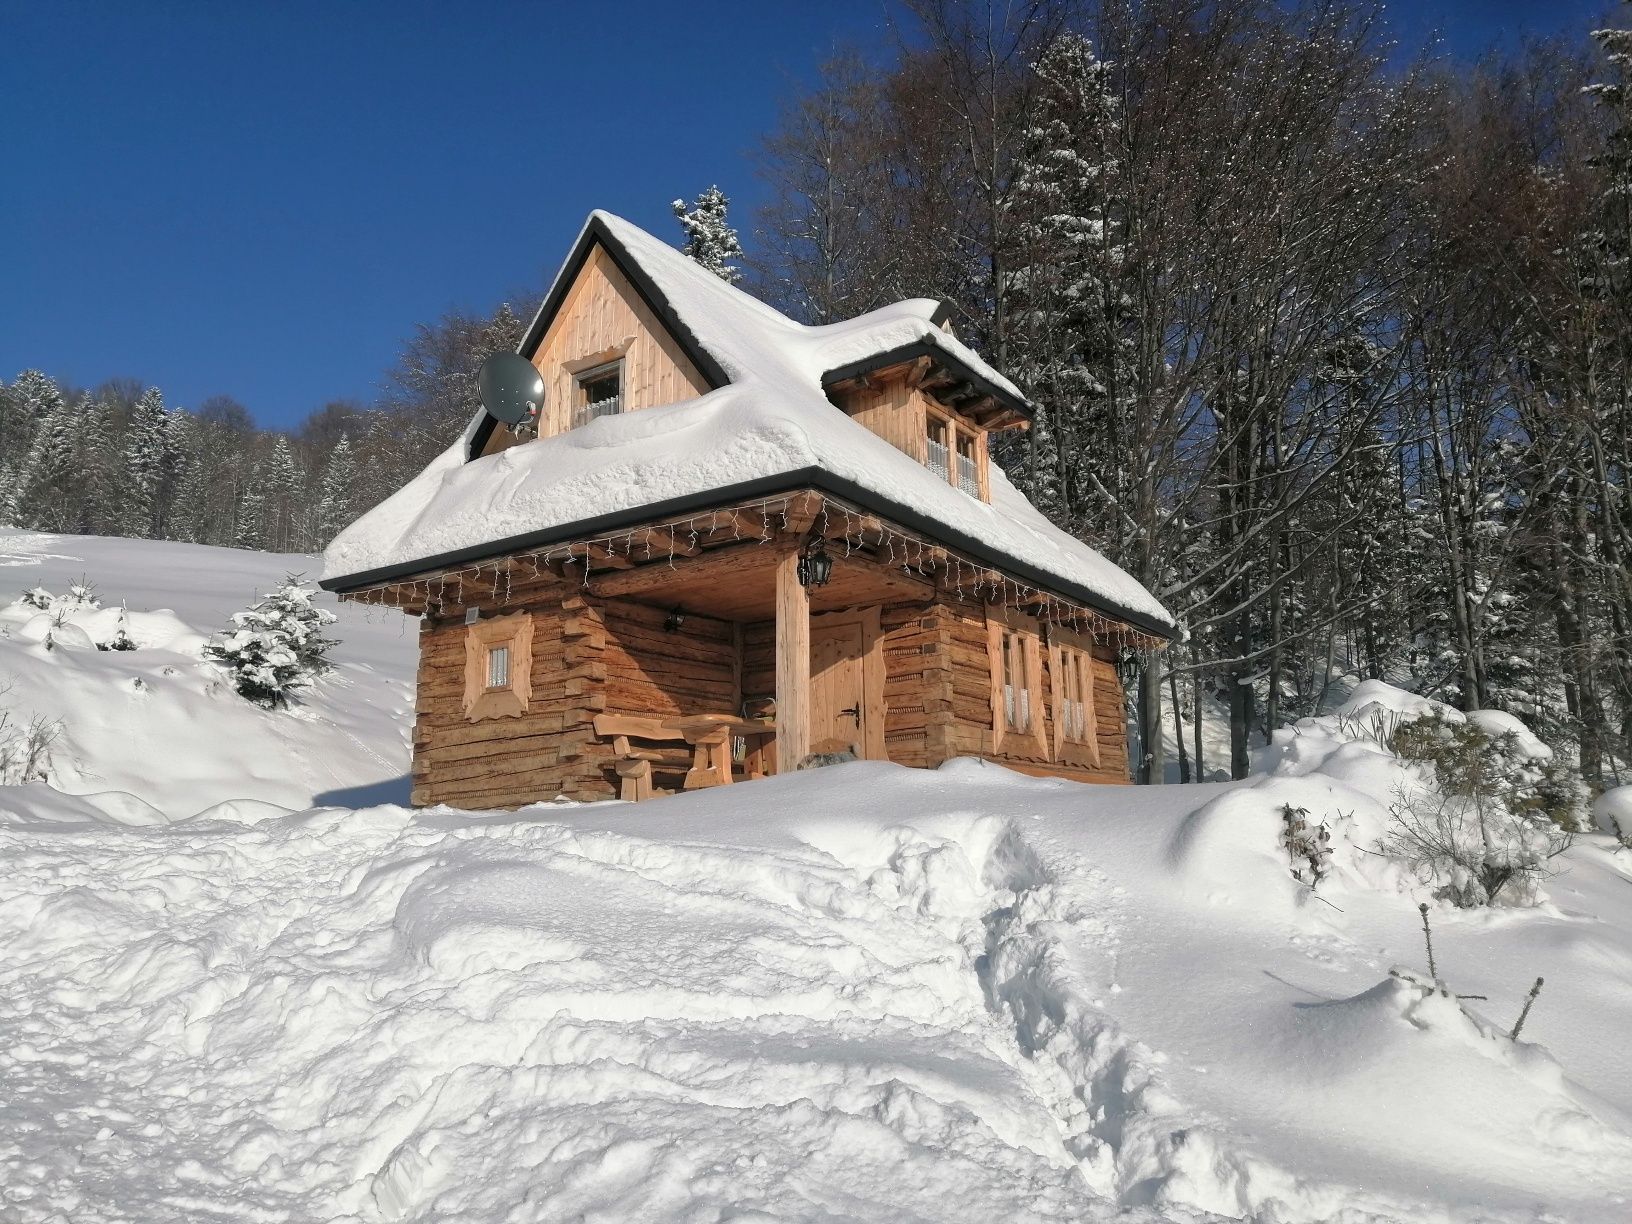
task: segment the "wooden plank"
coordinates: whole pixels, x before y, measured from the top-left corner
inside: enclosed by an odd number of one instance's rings
[[[792,769],[808,755],[810,750],[810,613],[808,593],[798,580],[798,553],[790,548],[780,554],[775,572],[775,680],[778,758],[783,768]]]

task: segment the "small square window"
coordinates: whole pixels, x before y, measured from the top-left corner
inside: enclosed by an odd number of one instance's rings
[[[494,717],[520,716],[528,710],[531,693],[530,672],[531,668],[532,616],[525,611],[505,616],[480,619],[465,627],[464,711],[470,721]]]
[[[577,401],[575,415],[579,424],[597,417],[616,414],[622,410],[622,359],[580,372],[576,377]]]
[[[488,690],[503,689],[509,686],[510,660],[509,656],[510,650],[508,644],[489,648],[487,660],[487,681],[486,686]]]

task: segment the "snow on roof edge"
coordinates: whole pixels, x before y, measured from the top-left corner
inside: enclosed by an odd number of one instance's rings
[[[839,323],[807,327],[709,273],[674,248],[613,214],[597,211],[584,224],[518,351],[535,347],[597,238],[681,340],[698,346],[723,379],[701,397],[594,421],[587,426],[478,459],[466,459],[487,414],[476,413],[464,438],[411,482],[336,537],[325,554],[324,586],[351,589],[421,569],[468,562],[529,543],[591,530],[609,516],[637,520],[667,512],[676,502],[715,503],[746,483],[792,492],[799,478],[947,543],[1017,577],[1165,637],[1173,635],[1175,619],[1142,585],[1098,552],[1048,521],[993,464],[992,502],[975,502],[831,405],[821,376],[860,360],[925,342],[1001,377],[936,322],[944,305],[931,299],[906,299]]]
[[[702,511],[760,497],[814,490],[854,504],[858,510],[878,514],[990,565],[1024,577],[1046,592],[1077,602],[1168,640],[1177,637],[1177,622],[1158,604],[1166,619],[1128,606],[1087,586],[1050,574],[941,522],[926,518],[921,512],[857,484],[817,464],[737,484],[680,496],[663,503],[647,503],[599,516],[545,527],[507,538],[483,542],[436,556],[413,559],[350,574],[324,575],[317,584],[324,590],[339,592],[354,590],[410,575],[610,531],[674,515]]]

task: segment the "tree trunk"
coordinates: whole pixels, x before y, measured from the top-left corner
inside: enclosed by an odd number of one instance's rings
[[[1136,773],[1137,780],[1144,785],[1163,782],[1162,702],[1161,685],[1161,656],[1153,652],[1142,664],[1138,678],[1138,701],[1141,756]]]
[[[1177,672],[1169,670],[1168,677],[1172,707],[1174,712],[1175,728],[1175,739],[1179,771],[1179,779],[1181,783],[1189,783],[1191,779],[1191,771],[1184,738],[1185,728],[1177,680]]]

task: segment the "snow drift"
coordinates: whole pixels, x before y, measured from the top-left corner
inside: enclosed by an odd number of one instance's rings
[[[1533,907],[1431,911],[1443,994],[1427,985],[1415,878],[1373,851],[1402,765],[1364,731],[1364,707],[1401,711],[1415,699],[1372,685],[1330,718],[1306,720],[1277,739],[1262,775],[1242,784],[1144,788],[1087,787],[962,760],[933,773],[863,762],[642,804],[542,805],[509,814],[334,805],[287,813],[245,796],[192,816],[190,805],[221,801],[244,747],[204,736],[188,745],[207,788],[158,755],[147,779],[125,764],[127,794],[72,794],[38,785],[0,791],[0,1220],[31,1224],[141,1219],[990,1221],[1250,1219],[1264,1224],[1450,1221],[1591,1223],[1626,1218],[1632,1175],[1632,854],[1601,834],[1583,836]],[[242,567],[284,565],[220,551],[123,542],[90,565],[96,541],[0,538],[0,550],[37,561],[20,590],[57,564],[199,627],[242,605]],[[1294,877],[1280,839],[1284,804],[1333,830],[1330,870],[1315,889]],[[405,682],[412,644],[391,621],[348,623],[350,659],[376,659],[383,693]],[[307,709],[318,737],[364,716],[362,673]],[[144,598],[137,560],[161,548],[194,590]],[[90,738],[75,745],[85,772],[111,773],[125,750]],[[1518,1042],[1508,1036],[1535,976],[1547,982]],[[287,750],[257,721],[234,728],[274,758]],[[381,737],[372,748],[403,767],[402,742]]]

